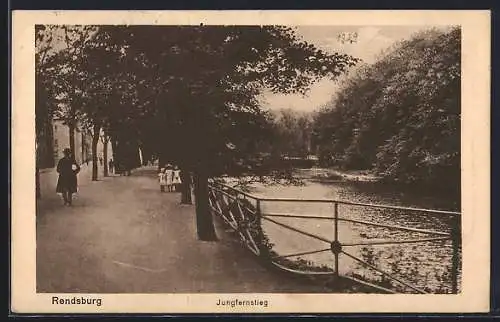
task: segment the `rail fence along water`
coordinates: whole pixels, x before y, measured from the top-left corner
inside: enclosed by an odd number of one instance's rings
[[[212,213],[218,216],[236,233],[243,244],[254,254],[280,269],[294,274],[316,276],[325,276],[332,275],[332,279],[345,278],[383,293],[459,293],[461,268],[461,213],[458,212],[363,203],[329,199],[268,198],[254,195],[224,184],[213,182],[209,184],[209,202]],[[377,214],[384,218],[384,211],[396,211],[402,216],[410,216],[421,222],[417,227],[390,223],[374,220]],[[371,214],[369,221],[351,216],[353,207],[360,208]],[[278,245],[293,244],[297,247],[290,253],[284,254]],[[321,233],[315,227],[325,228],[325,223],[331,227],[331,236]],[[428,218],[437,218],[439,229],[429,229],[429,223],[434,221]],[[307,210],[320,209],[309,205],[328,206],[317,214]],[[287,231],[288,237],[276,233],[276,228]],[[360,225],[371,229],[358,234]],[[278,204],[291,204],[291,207],[272,207]],[[278,213],[276,209],[289,209]],[[374,250],[381,247],[386,247],[386,250]],[[412,251],[416,251],[418,255],[411,255]],[[294,209],[302,210],[295,213]],[[310,259],[305,261],[304,256]]]

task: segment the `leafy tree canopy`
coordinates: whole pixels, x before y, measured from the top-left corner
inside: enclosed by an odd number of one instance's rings
[[[314,140],[321,146],[321,155],[324,162],[335,163],[347,168],[362,169],[372,169],[389,180],[410,183],[423,183],[433,185],[445,182],[447,187],[460,185],[460,30],[457,26],[448,31],[431,30],[417,34],[413,38],[401,42],[389,49],[375,64],[361,67],[355,76],[349,78],[336,98],[320,113],[315,122]]]

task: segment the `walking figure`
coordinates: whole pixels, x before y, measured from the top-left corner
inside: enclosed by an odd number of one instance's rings
[[[175,192],[180,191],[181,180],[180,177],[180,171],[178,167],[176,166],[175,165],[173,172],[173,178],[172,182]]]
[[[110,159],[108,163],[108,166],[110,173],[114,173],[114,164],[113,159]]]
[[[161,168],[159,173],[158,174],[159,179],[160,189],[161,192],[165,192],[166,187],[168,187],[167,184],[166,175],[165,171],[167,170],[165,168]]]
[[[62,193],[63,200],[65,205],[71,206],[72,202],[72,194],[77,192],[77,175],[80,171],[80,167],[72,156],[70,149],[67,148],[63,150],[64,157],[58,161],[57,170],[59,174],[56,190],[57,193]]]
[[[99,157],[99,161],[101,166],[103,165],[103,158],[101,157]]]

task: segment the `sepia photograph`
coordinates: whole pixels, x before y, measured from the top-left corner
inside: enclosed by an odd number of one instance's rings
[[[361,19],[332,24],[330,20],[307,22],[244,19],[236,24],[238,14],[232,13],[233,20],[214,24],[202,19],[163,23],[96,19],[87,23],[70,19],[33,19],[23,32],[31,32],[32,90],[17,95],[31,95],[32,108],[21,107],[34,121],[25,125],[33,135],[23,158],[32,158],[33,175],[23,174],[34,184],[13,193],[21,199],[33,199],[33,213],[24,213],[33,225],[32,247],[29,269],[33,273],[32,296],[44,295],[40,305],[52,312],[99,311],[106,309],[106,296],[134,295],[147,296],[166,294],[184,298],[179,311],[187,312],[203,302],[215,312],[274,312],[284,312],[286,299],[295,298],[287,307],[292,312],[305,310],[297,296],[344,296],[347,303],[350,296],[378,296],[390,303],[393,296],[427,295],[460,297],[465,302],[465,277],[489,271],[489,248],[467,265],[487,265],[476,272],[466,271],[463,245],[483,244],[490,231],[478,232],[478,219],[488,223],[489,210],[478,210],[472,189],[487,188],[477,181],[464,187],[465,177],[482,178],[465,158],[474,158],[469,147],[485,137],[469,138],[471,131],[464,133],[465,115],[484,115],[490,105],[468,107],[472,112],[464,112],[464,67],[474,58],[464,52],[464,27],[459,19],[418,21]],[[319,311],[340,311],[333,299],[311,297],[324,305]],[[477,280],[469,289],[487,290],[478,297],[487,306],[488,285]],[[157,312],[177,312],[168,299],[158,301]],[[397,309],[411,310],[411,302]],[[439,304],[430,296],[428,303]]]

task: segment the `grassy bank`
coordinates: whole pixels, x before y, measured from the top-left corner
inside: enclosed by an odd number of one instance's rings
[[[370,183],[379,185],[382,188],[390,188],[404,192],[424,196],[431,195],[440,197],[449,200],[453,200],[457,209],[460,209],[461,187],[450,184],[427,184],[415,182],[411,183],[400,182],[379,176],[372,170],[343,170],[335,168],[311,168],[309,169],[295,169],[295,175],[302,180],[317,182],[321,183],[350,182]]]
[[[321,182],[322,181],[326,182],[335,181],[347,181],[370,182],[378,182],[382,181],[382,178],[375,175],[372,171],[366,170],[341,170],[333,168],[312,168],[308,169],[297,169],[296,174],[299,178]]]

